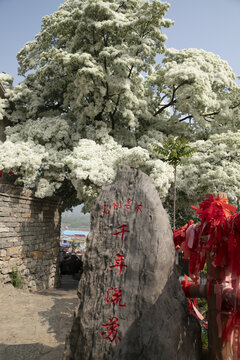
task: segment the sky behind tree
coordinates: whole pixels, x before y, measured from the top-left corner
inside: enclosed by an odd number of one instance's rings
[[[240,27],[239,17],[240,9],[240,0],[203,0],[199,1],[189,0],[170,0],[171,7],[166,16],[175,21],[175,25],[163,32],[168,35],[167,47],[179,49],[188,48],[199,48],[216,53],[223,59],[227,61],[232,68],[236,75],[240,75],[240,47],[239,43]],[[26,42],[34,40],[34,36],[41,30],[41,18],[45,15],[49,15],[58,9],[63,0],[0,0],[0,12],[1,16],[0,27],[1,38],[0,39],[1,50],[0,63],[0,72],[5,72],[14,76],[16,85],[22,78],[17,75],[17,64],[16,55]],[[159,63],[160,58],[156,59]]]

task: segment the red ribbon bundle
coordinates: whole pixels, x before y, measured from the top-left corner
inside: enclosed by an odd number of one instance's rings
[[[206,251],[209,251],[212,265],[220,267],[230,266],[233,274],[240,275],[240,262],[237,260],[240,259],[240,213],[232,215],[237,209],[233,206],[228,204],[228,199],[213,198],[211,194],[208,199],[199,204],[199,208],[192,206],[192,208],[196,209],[201,219],[201,225],[195,225],[191,219],[188,224],[175,231],[173,235],[175,246],[180,245],[181,249],[184,253],[184,257],[189,260],[189,273],[197,275],[198,272],[202,270],[206,261]]]
[[[236,212],[236,207],[232,206],[233,205],[228,204],[228,199],[224,198],[213,198],[213,194],[210,194],[208,199],[206,199],[201,203],[199,204],[199,208],[192,206],[191,207],[196,210],[199,217],[202,221],[202,224],[205,223],[211,227],[213,225],[215,226],[220,224],[224,220],[226,219],[234,213]]]
[[[190,293],[190,289],[193,284],[194,286],[194,283],[188,280],[188,279],[187,275],[184,275],[185,280],[181,281],[181,283],[182,289],[187,299],[188,303],[188,308],[190,313],[195,317],[196,317],[200,324],[207,329],[208,327],[207,321],[200,312],[197,307],[197,299],[192,297]]]
[[[211,194],[208,199],[199,204],[199,208],[192,206],[197,212],[201,220],[201,224],[194,224],[192,220],[187,224],[174,232],[174,240],[175,246],[180,246],[185,258],[189,260],[189,274],[194,281],[198,275],[198,272],[202,270],[206,261],[206,252],[209,253],[212,266],[216,269],[217,267],[221,269],[220,279],[217,282],[221,288],[221,292],[230,285],[227,279],[227,275],[231,274],[230,287],[236,295],[238,291],[240,278],[240,212],[235,215],[236,209],[234,206],[228,204],[228,200],[224,198],[214,198]],[[222,334],[222,341],[229,341],[233,333],[233,353],[238,355],[233,355],[235,359],[240,359],[240,316],[239,306],[235,304],[231,307],[231,315],[227,324]],[[185,283],[183,289],[186,295],[189,295],[190,284]],[[209,280],[209,289],[212,282]],[[220,299],[218,295],[218,302],[218,304]]]

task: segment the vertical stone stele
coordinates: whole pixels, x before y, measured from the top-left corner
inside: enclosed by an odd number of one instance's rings
[[[196,319],[189,314],[185,297],[181,289],[180,283],[174,270],[174,248],[171,228],[166,214],[152,180],[145,173],[121,164],[118,170],[115,180],[112,184],[104,187],[91,214],[91,228],[87,241],[87,245],[84,261],[84,271],[78,287],[79,304],[74,316],[72,328],[67,338],[64,356],[64,360],[156,360],[191,360],[200,359],[201,347],[200,327]],[[123,263],[128,267],[123,267],[120,275],[120,258],[116,259],[117,254],[124,256]],[[120,325],[110,332],[110,323]],[[121,298],[115,296],[121,292]]]

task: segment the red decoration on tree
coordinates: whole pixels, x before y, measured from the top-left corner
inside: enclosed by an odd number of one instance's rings
[[[115,288],[111,287],[107,290],[106,303],[107,305],[111,300],[111,304],[115,304],[114,303],[120,306],[121,307],[126,307],[126,304],[121,304],[122,292],[121,286],[119,286]],[[111,291],[113,293],[110,295]]]
[[[206,222],[208,226],[208,227],[213,225],[216,226],[223,222],[226,219],[236,212],[236,207],[229,205],[228,200],[229,199],[223,198],[213,198],[213,194],[210,194],[209,198],[204,200],[203,202],[199,204],[199,208],[192,206],[192,208],[196,210],[198,215],[201,220],[202,218],[202,223],[201,225]]]
[[[125,232],[131,232],[129,230],[125,230],[125,228],[128,226],[126,225],[122,225],[116,228],[119,229],[123,230],[115,234],[112,235],[115,236],[116,236],[120,234],[123,236],[121,238],[122,242],[123,245],[123,237]]]
[[[116,256],[115,265],[109,266],[109,269],[116,268],[114,267],[119,267],[119,277],[121,274],[123,266],[124,267],[128,268],[126,267],[128,266],[124,264],[124,255],[118,254],[116,254]]]
[[[181,281],[181,285],[182,289],[185,294],[185,295],[187,298],[191,298],[190,289],[191,286],[195,284],[194,283],[188,280],[188,279],[187,275],[184,275],[185,280]]]
[[[236,258],[236,254],[240,255],[240,236],[239,231],[233,231],[239,226],[240,231],[240,213],[233,215],[231,214],[236,211],[235,207],[228,204],[228,199],[214,198],[211,194],[208,199],[199,204],[199,208],[192,206],[192,208],[196,209],[201,219],[201,224],[194,224],[192,220],[187,224],[179,229],[174,231],[174,240],[175,246],[180,245],[181,249],[184,253],[184,257],[189,260],[189,273],[197,275],[198,272],[202,270],[206,261],[206,251],[209,251],[211,259],[212,265],[221,267],[230,266],[233,273],[239,275],[240,275],[240,265]]]
[[[106,331],[103,331],[101,334],[101,338],[102,336],[104,340],[108,340],[111,342],[112,342],[117,339],[121,342],[121,338],[117,336],[117,329],[119,326],[118,322],[118,318],[116,317],[112,318],[109,318],[108,320],[108,324],[103,324],[102,326],[106,328]],[[104,337],[105,334],[107,334],[108,335]]]
[[[240,284],[240,212],[235,214],[236,210],[234,206],[229,205],[227,198],[215,198],[211,194],[208,199],[199,204],[199,208],[192,206],[197,212],[201,220],[201,224],[194,224],[192,221],[174,232],[174,238],[175,246],[181,245],[181,249],[184,253],[184,257],[189,259],[189,274],[192,279],[197,278],[199,270],[202,270],[206,261],[206,255],[209,254],[209,261],[215,272],[218,268],[218,277],[208,275],[207,292],[210,297],[212,287],[216,298],[216,309],[218,313],[216,321],[218,325],[218,336],[222,337],[222,344],[226,339],[229,343],[232,341],[233,359],[240,360],[240,301],[239,303]],[[222,329],[221,316],[222,311],[222,306],[230,310],[231,314],[224,329]],[[190,289],[188,284],[183,285],[184,290],[187,296]]]

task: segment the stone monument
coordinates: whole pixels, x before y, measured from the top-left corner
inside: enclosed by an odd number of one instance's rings
[[[146,174],[124,165],[120,165],[115,181],[110,185],[104,187],[91,214],[91,229],[87,241],[87,247],[85,256],[83,273],[78,289],[79,304],[74,316],[73,326],[67,338],[64,356],[64,360],[173,360],[194,360],[200,359],[201,346],[200,327],[195,318],[189,314],[186,301],[179,282],[174,270],[174,248],[172,234],[167,215],[152,181]]]

